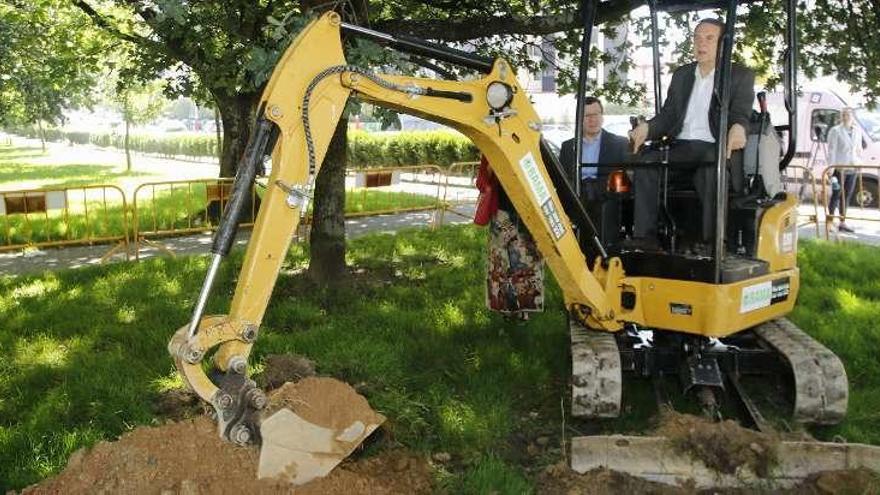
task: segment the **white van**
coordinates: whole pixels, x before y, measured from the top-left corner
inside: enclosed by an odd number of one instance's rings
[[[797,146],[793,165],[809,166],[814,176],[819,179],[827,166],[827,149],[825,143],[829,129],[840,121],[840,112],[844,107],[848,106],[843,98],[831,91],[823,90],[804,90],[798,99]],[[863,172],[862,189],[854,195],[852,206],[878,207],[878,173],[880,166],[880,136],[873,127],[864,126],[868,119],[863,120],[859,118],[859,111],[856,111],[856,124],[862,128],[862,165],[879,167],[876,169],[868,169]],[[784,100],[781,92],[767,94],[768,108],[774,125],[787,124],[787,114],[784,108]]]

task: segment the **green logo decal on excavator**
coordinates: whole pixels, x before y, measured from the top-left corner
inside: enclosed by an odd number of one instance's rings
[[[558,240],[565,234],[566,230],[559,216],[551,197],[548,185],[541,174],[533,155],[529,151],[519,162],[520,166],[524,173],[528,183],[539,204],[556,240]]]
[[[773,292],[772,282],[769,281],[743,288],[742,292],[740,313],[743,313],[766,307],[770,305]]]

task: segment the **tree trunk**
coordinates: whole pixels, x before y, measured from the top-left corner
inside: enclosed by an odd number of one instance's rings
[[[345,172],[347,160],[347,136],[348,118],[341,118],[329,145],[328,151],[316,179],[314,192],[313,221],[310,237],[311,257],[308,272],[311,279],[321,285],[330,285],[340,282],[346,274],[345,255],[346,248],[344,214],[345,196]]]
[[[230,96],[218,96],[215,92],[215,99],[222,117],[223,130],[222,151],[220,159],[220,177],[234,177],[240,160],[244,152],[251,134],[254,118],[254,111],[260,95],[256,93]]]
[[[218,154],[217,156],[218,160],[222,160],[222,135],[221,122],[219,110],[216,107],[214,110],[214,118],[215,124],[216,138]]]
[[[127,167],[126,171],[130,174],[132,170],[132,163],[130,149],[130,123],[128,119],[125,119],[125,125],[124,148],[125,150]]]
[[[42,150],[44,153],[47,151],[46,142],[45,132],[42,124],[42,120],[37,118],[39,134],[42,146]]]

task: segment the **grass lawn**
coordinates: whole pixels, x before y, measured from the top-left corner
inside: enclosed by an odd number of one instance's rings
[[[57,207],[36,213],[0,215],[0,247],[49,242],[117,238],[133,234],[133,220],[129,213],[127,230],[123,217],[122,199],[124,194],[130,210],[135,199],[135,191],[140,184],[182,179],[178,170],[170,177],[162,167],[153,171],[137,170],[127,173],[120,165],[82,163],[76,159],[68,160],[63,155],[43,153],[40,148],[29,148],[0,145],[0,191],[45,188],[70,188],[66,194],[66,207]],[[209,226],[212,215],[208,214],[205,181],[188,185],[165,185],[141,188],[137,195],[141,231],[160,232]],[[359,189],[349,191],[346,198],[346,212],[355,216],[388,210],[425,208],[436,205],[436,198],[426,195],[391,191]],[[87,185],[116,185],[120,190],[113,188],[82,189]],[[187,180],[200,178],[192,175]]]
[[[299,353],[316,361],[319,373],[361,384],[371,404],[388,417],[389,437],[421,452],[451,452],[457,468],[437,475],[451,493],[528,493],[532,488],[529,469],[560,460],[561,401],[568,378],[568,340],[559,291],[552,279],[548,284],[547,312],[524,323],[512,323],[483,308],[483,257],[486,231],[470,226],[362,237],[349,243],[348,260],[355,270],[351,283],[330,293],[315,289],[300,273],[309,258],[303,246],[293,246],[274,292],[251,363],[257,374],[267,353]],[[0,279],[0,491],[23,487],[61,470],[72,451],[103,439],[111,439],[134,426],[162,421],[152,407],[161,392],[180,385],[166,351],[167,339],[188,319],[206,269],[207,257],[154,258],[147,261]],[[801,244],[802,290],[795,321],[838,353],[847,365],[851,383],[850,416],[841,426],[813,432],[824,439],[840,433],[850,441],[880,443],[880,368],[875,355],[880,333],[874,321],[880,294],[880,255],[876,249],[854,245]],[[649,388],[637,387],[625,395],[627,418],[599,425],[602,430],[641,432],[655,411]],[[206,314],[225,313],[243,252],[236,250],[222,270]],[[528,454],[525,447],[541,435],[550,438],[548,448]]]
[[[18,147],[0,144],[0,190],[34,189],[44,187],[73,187],[91,184],[107,184],[124,185],[127,179],[138,179],[142,182],[153,180],[159,175],[137,170],[127,173],[123,162],[117,165],[73,158],[59,153],[44,153],[40,147]]]

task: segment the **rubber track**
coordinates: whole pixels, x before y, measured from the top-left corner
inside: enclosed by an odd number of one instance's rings
[[[838,357],[826,347],[808,335],[787,319],[778,319],[760,325],[754,329],[755,333],[780,353],[790,365],[794,376],[795,388],[795,401],[793,419],[799,422],[827,425],[836,424],[843,420],[846,414],[848,399],[848,382],[844,366]]]
[[[573,319],[570,319],[571,352],[572,358],[572,393],[571,412],[574,417],[585,418],[613,418],[619,416],[621,407],[622,383],[620,356],[615,336],[607,332],[590,330]]]

